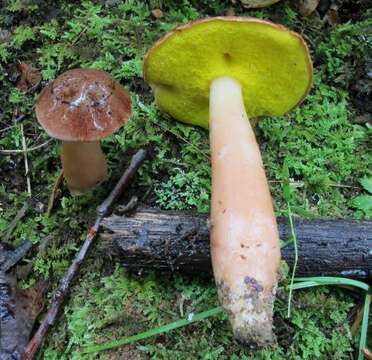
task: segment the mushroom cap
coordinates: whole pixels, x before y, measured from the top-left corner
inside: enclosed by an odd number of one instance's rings
[[[36,115],[39,122],[48,134],[55,138],[66,141],[96,141],[111,134],[122,126],[129,118],[131,114],[131,101],[128,92],[107,73],[101,70],[89,69],[73,69],[65,72],[41,91],[36,106]]]
[[[307,46],[301,36],[280,25],[254,18],[232,17],[217,17],[195,21],[177,28],[158,41],[146,54],[144,65],[144,78],[152,86],[158,106],[178,120],[207,128],[209,116],[209,90],[212,80],[222,76],[229,76],[239,81],[242,87],[244,103],[249,117],[254,118],[261,116],[277,116],[285,113],[297,105],[307,95],[312,83],[312,65]]]

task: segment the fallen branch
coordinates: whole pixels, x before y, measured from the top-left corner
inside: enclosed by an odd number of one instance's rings
[[[67,295],[73,279],[85,257],[88,250],[99,230],[102,220],[108,213],[110,208],[114,202],[119,196],[144,160],[146,156],[146,151],[141,149],[133,157],[130,164],[110,194],[97,209],[97,217],[94,225],[90,229],[84,242],[80,250],[61,282],[55,294],[51,305],[45,317],[31,340],[27,346],[22,357],[23,360],[29,360],[33,359],[37,352],[50,326],[54,324],[59,310]]]
[[[209,229],[207,216],[165,211],[154,209],[141,209],[130,217],[113,215],[104,219],[102,223],[102,230],[100,235],[103,240],[105,248],[111,247],[113,253],[125,267],[136,270],[154,269],[164,271],[176,271],[199,273],[211,273],[209,241]],[[322,220],[306,220],[294,219],[294,227],[297,237],[298,250],[299,256],[296,276],[311,276],[326,275],[365,278],[372,277],[372,221],[357,221],[344,219]],[[288,241],[286,246],[282,249],[282,256],[291,268],[295,258],[288,219],[279,218],[278,223],[281,241]]]

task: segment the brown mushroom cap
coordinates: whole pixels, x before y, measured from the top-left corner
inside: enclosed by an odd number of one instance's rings
[[[128,92],[107,73],[101,70],[89,69],[74,69],[65,72],[54,81],[42,90],[37,101],[36,112],[37,119],[48,134],[55,138],[66,141],[96,141],[111,134],[122,126],[129,118],[131,114],[131,101]]]

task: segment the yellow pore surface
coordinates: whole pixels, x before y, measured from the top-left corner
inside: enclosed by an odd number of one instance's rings
[[[229,76],[239,81],[242,87],[246,110],[250,118],[267,115],[272,116],[282,115],[298,104],[308,92],[312,79],[312,67],[307,48],[302,38],[297,34],[277,25],[257,19],[228,17],[224,18],[215,18],[194,22],[178,28],[156,43],[148,53],[145,60],[144,69],[145,80],[152,86],[158,106],[178,120],[208,128],[209,88],[212,81],[220,76]]]

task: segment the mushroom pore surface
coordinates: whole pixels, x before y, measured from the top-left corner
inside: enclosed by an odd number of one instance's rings
[[[179,27],[161,39],[150,49],[145,58],[144,71],[145,80],[152,86],[158,106],[178,120],[208,128],[209,92],[211,81],[222,76],[228,76],[237,80],[242,87],[244,104],[249,118],[281,115],[293,108],[302,100],[309,90],[312,80],[312,66],[306,45],[300,36],[279,25],[258,19],[234,17],[218,17],[198,21]]]

